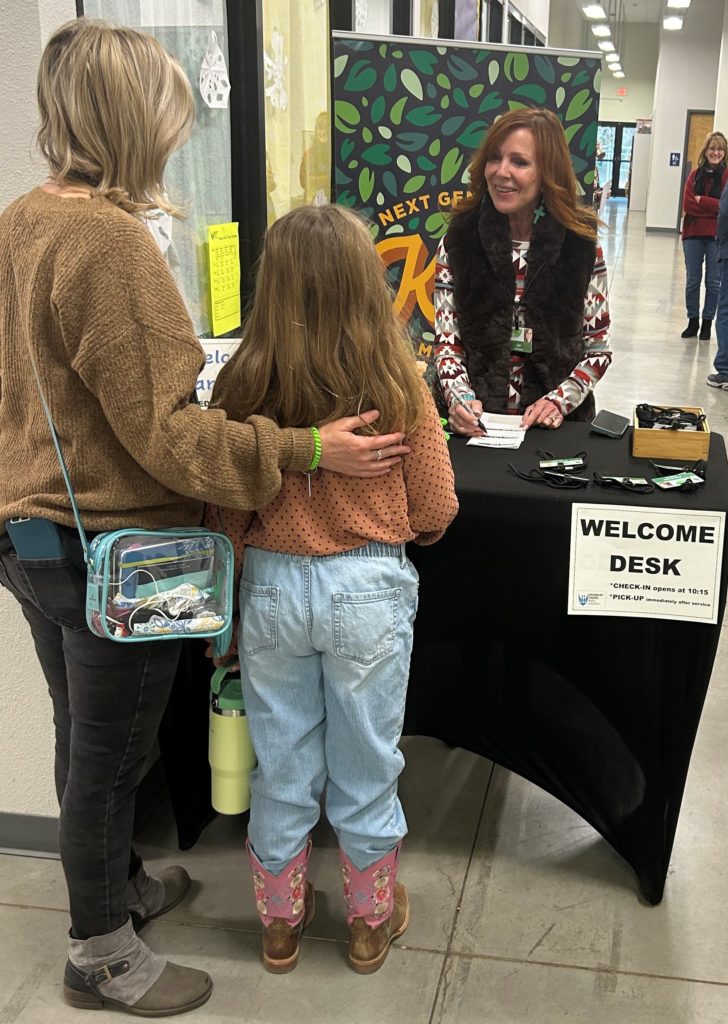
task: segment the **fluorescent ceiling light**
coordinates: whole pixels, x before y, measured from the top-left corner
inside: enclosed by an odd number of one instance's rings
[[[665,30],[674,31],[682,29],[683,25],[683,20],[682,16],[676,15],[672,15],[664,17],[662,25]]]
[[[609,40],[603,40],[598,43],[598,47],[605,52],[614,52],[615,48],[614,43]]]
[[[610,70],[613,75],[615,75],[623,70],[621,64],[618,63],[610,65]]]
[[[582,7],[583,12],[585,17],[589,19],[595,19],[597,20],[606,18],[606,13],[601,5],[601,4],[596,3],[594,4],[588,4]],[[687,0],[688,5],[691,0]]]
[[[608,64],[613,64],[620,61],[620,57],[619,57],[618,53],[614,52],[606,53],[604,58]]]
[[[611,36],[611,30],[607,24],[596,24],[591,27],[592,34],[597,37],[604,37]]]
[[[686,10],[690,7],[691,0],[667,0],[667,9],[673,9]]]
[[[624,78],[626,74],[622,71],[617,71],[619,72],[614,72],[613,77],[618,78]]]

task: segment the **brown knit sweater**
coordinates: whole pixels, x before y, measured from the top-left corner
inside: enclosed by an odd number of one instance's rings
[[[13,203],[0,217],[0,533],[7,519],[17,515],[43,516],[61,524],[73,525],[73,515],[37,389],[29,352],[32,348],[85,525],[91,531],[125,527],[189,526],[200,523],[203,499],[238,508],[252,508],[273,500],[281,485],[281,469],[305,470],[313,457],[313,442],[309,430],[278,429],[272,421],[257,416],[244,423],[231,422],[221,410],[204,411],[189,401],[205,358],[173,278],[151,234],[143,224],[104,199],[60,198],[37,188]]]

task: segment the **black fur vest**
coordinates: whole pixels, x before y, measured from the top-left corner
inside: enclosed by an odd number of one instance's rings
[[[510,340],[514,308],[515,276],[508,218],[496,211],[487,192],[479,208],[454,220],[444,239],[454,283],[454,297],[470,383],[487,412],[506,412],[511,363]],[[526,325],[533,330],[533,352],[526,356],[521,404],[523,410],[564,381],[583,357],[583,327],[584,301],[596,256],[596,243],[577,236],[547,214],[534,228],[529,249],[526,288],[522,301]],[[596,408],[592,394],[568,418],[574,420],[592,420]]]

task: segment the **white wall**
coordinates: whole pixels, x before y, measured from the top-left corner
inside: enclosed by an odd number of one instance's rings
[[[669,166],[669,153],[684,151],[687,110],[713,110],[715,106],[718,70],[725,4],[715,0],[710,3],[693,4],[685,18],[683,29],[679,33],[661,30],[660,49],[656,79],[652,158],[646,215],[646,228],[676,229],[681,198],[682,167]]]
[[[721,54],[718,73],[718,83],[715,104],[715,127],[728,135],[728,2],[726,2],[723,20]]]
[[[587,39],[585,21],[576,10],[572,0],[551,0],[548,21],[547,46],[558,49],[597,49],[593,36],[590,44]]]
[[[0,716],[2,723],[0,750],[0,812],[45,815],[56,815],[58,811],[53,783],[53,733],[50,702],[27,626],[15,601],[0,587]],[[74,0],[0,0],[0,195],[0,209],[17,196],[42,180],[45,174],[44,165],[31,154],[34,133],[35,77],[43,41],[56,27],[75,16]]]
[[[600,121],[633,121],[637,118],[651,117],[653,111],[655,83],[659,53],[660,26],[656,24],[628,23],[620,54],[626,77],[622,79],[614,78],[607,70],[606,62],[603,66],[603,71],[599,117]],[[627,97],[617,97],[616,89],[624,86],[627,90]]]

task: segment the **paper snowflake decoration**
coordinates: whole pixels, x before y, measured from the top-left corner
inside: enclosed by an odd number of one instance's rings
[[[202,97],[209,108],[227,108],[230,89],[230,82],[224,56],[217,39],[216,33],[211,30],[208,37],[207,46],[200,69],[199,86]]]
[[[271,44],[272,56],[264,51],[264,67],[266,78],[270,83],[265,89],[265,95],[270,99],[272,107],[277,110],[286,111],[288,104],[288,98],[285,86],[285,79],[288,59],[284,54],[284,37],[275,29],[271,35]]]

